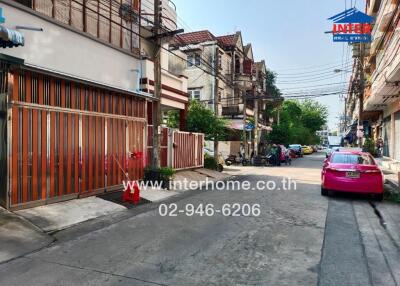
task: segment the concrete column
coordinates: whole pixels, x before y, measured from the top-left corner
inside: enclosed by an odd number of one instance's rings
[[[185,107],[185,109],[180,110],[179,121],[179,125],[180,123],[179,127],[181,131],[185,131],[187,126],[186,127],[187,119],[187,112],[188,108],[186,104]]]

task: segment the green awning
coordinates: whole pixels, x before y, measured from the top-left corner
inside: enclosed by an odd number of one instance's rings
[[[9,47],[9,48],[21,46],[24,46],[24,36],[18,31],[6,28],[2,26],[0,26],[0,47],[5,48]]]

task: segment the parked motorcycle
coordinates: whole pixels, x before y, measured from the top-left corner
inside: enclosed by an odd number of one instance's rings
[[[250,161],[248,159],[241,157],[243,156],[239,154],[239,156],[230,154],[226,160],[225,158],[225,163],[227,166],[236,165],[241,165],[246,166],[250,164]]]

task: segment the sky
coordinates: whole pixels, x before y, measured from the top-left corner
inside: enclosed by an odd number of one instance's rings
[[[342,43],[333,43],[331,34],[324,33],[332,30],[332,22],[327,19],[353,6],[364,12],[365,0],[248,0],[244,1],[236,0],[173,0],[177,7],[178,19],[178,26],[183,27],[188,32],[207,29],[217,36],[241,31],[244,44],[252,43],[255,61],[265,59],[268,69],[278,73],[278,86],[284,95],[298,96],[298,92],[325,93],[332,93],[346,89],[346,84],[350,75],[352,59],[350,46]],[[328,125],[332,129],[337,128],[339,113],[344,111],[344,103],[340,95],[330,95],[316,99],[328,107],[329,111]],[[343,70],[343,72],[334,73],[335,69]]]

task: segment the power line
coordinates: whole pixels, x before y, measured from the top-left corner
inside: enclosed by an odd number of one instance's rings
[[[341,64],[341,60],[339,61],[337,61],[320,65],[309,66],[305,66],[293,68],[282,69],[277,71],[278,74],[280,70],[281,71],[289,71],[306,70],[314,70],[316,71],[321,70],[325,70],[329,68],[332,68],[332,66],[340,66]]]
[[[337,82],[339,83],[334,83],[322,84],[318,85],[306,86],[295,87],[283,88],[280,90],[290,90],[304,88],[308,88],[319,87],[324,86],[337,85],[342,84],[347,82]]]
[[[322,77],[314,78],[307,80],[308,79],[302,80],[284,81],[277,81],[277,84],[290,84],[303,83],[307,83],[318,82],[322,81],[336,78],[340,76],[341,76],[341,72],[340,74],[336,74],[331,76],[326,76]]]
[[[338,68],[342,67],[342,63],[336,65],[334,65],[320,69],[310,71],[306,71],[308,69],[304,69],[305,71],[302,71],[300,68],[298,72],[292,73],[283,73],[275,72],[279,75],[286,76],[298,75],[299,73],[302,74],[316,74],[321,73],[332,70],[336,68]],[[346,62],[345,65],[347,65],[351,63],[352,62]]]
[[[293,99],[304,99],[315,98],[328,96],[337,95],[343,92],[334,92],[332,93],[324,93],[312,95],[307,95],[291,96],[284,96],[284,98]]]
[[[325,72],[324,72],[317,74],[311,75],[303,74],[299,74],[296,76],[284,76],[282,77],[278,75],[276,79],[291,80],[310,79],[323,77],[324,76],[328,76],[338,72],[334,71],[339,69],[332,69],[332,70]],[[346,73],[347,69],[351,68],[350,64],[349,66],[346,66],[340,69],[339,70],[339,71],[344,73],[345,71]]]

